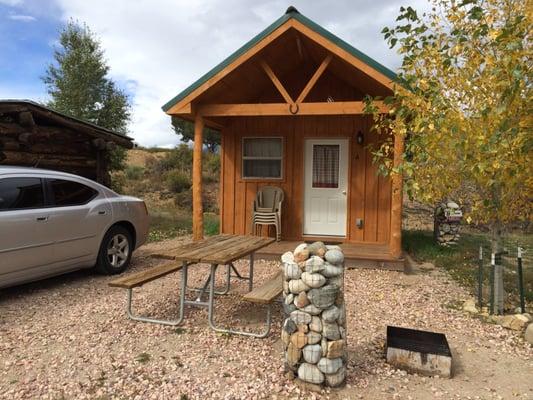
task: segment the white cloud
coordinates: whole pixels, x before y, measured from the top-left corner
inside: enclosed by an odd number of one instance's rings
[[[133,120],[129,132],[141,145],[166,145],[179,141],[170,127],[170,118],[163,113],[161,106],[283,14],[289,5],[283,0],[271,0],[253,3],[245,0],[137,0],[114,0],[111,7],[108,0],[55,0],[64,20],[74,18],[87,23],[100,39],[105,50],[113,78],[132,86],[135,95],[133,103]],[[403,0],[391,0],[387,7],[375,0],[340,0],[335,2],[295,0],[295,5],[302,13],[346,40],[364,52],[393,69],[399,65],[398,57],[387,47],[380,33],[382,26],[393,24]],[[419,4],[427,4],[425,0],[415,0]]]
[[[8,17],[9,19],[17,21],[26,22],[31,22],[36,21],[36,18],[30,15],[14,14],[10,14]]]

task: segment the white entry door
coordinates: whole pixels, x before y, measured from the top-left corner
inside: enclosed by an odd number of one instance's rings
[[[307,139],[305,145],[304,218],[304,235],[346,236],[347,204],[349,139]]]

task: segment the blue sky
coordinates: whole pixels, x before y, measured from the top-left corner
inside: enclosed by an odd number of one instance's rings
[[[427,0],[297,0],[268,0],[260,1],[237,0],[0,0],[0,98],[27,98],[39,101],[46,101],[46,89],[40,78],[53,58],[53,53],[61,26],[71,18],[88,24],[100,40],[111,69],[111,77],[130,95],[133,114],[128,133],[144,146],[173,146],[180,140],[171,130],[168,117],[160,110],[163,104],[279,17],[291,3],[302,13],[393,70],[400,64],[399,57],[387,47],[380,32],[383,27],[393,25],[400,6],[412,5],[418,10],[428,9]]]
[[[22,7],[13,1],[11,6],[0,1],[0,49],[0,94],[0,98],[11,97],[22,97],[40,100],[45,99],[45,89],[40,79],[44,72],[47,64],[51,61],[52,51],[52,45],[56,39],[58,31],[62,23],[60,19],[51,14],[40,13],[30,7]]]

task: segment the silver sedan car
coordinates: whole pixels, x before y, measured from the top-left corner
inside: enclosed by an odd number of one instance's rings
[[[140,199],[120,195],[93,181],[74,175],[60,172],[30,168],[0,166],[0,288],[44,278],[78,269],[95,267],[100,273],[111,274],[121,273],[128,267],[133,251],[146,241],[149,227],[149,217],[145,203]]]

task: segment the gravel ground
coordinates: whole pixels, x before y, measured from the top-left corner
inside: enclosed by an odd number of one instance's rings
[[[319,393],[307,392],[284,378],[280,339],[281,309],[276,304],[272,334],[265,340],[215,334],[207,327],[207,309],[187,309],[185,323],[178,329],[129,321],[125,315],[125,290],[106,287],[111,278],[82,271],[43,281],[0,291],[0,399],[258,399],[262,398],[399,399],[533,399],[533,349],[514,332],[477,320],[456,308],[468,294],[439,272],[409,275],[394,272],[370,270],[348,270],[345,281],[350,361],[347,385],[342,389]],[[450,379],[426,378],[408,374],[390,367],[384,361],[385,328],[387,324],[440,331],[447,335],[454,357],[454,377]],[[136,310],[169,318],[177,314],[179,274],[174,274],[146,285],[136,293]],[[240,294],[245,293],[246,283],[235,283],[230,294],[219,299],[217,305],[217,323],[260,328],[263,314],[257,306],[239,302]],[[146,258],[147,252],[173,245],[179,240],[148,245],[133,259],[132,272],[164,262]],[[257,261],[255,270],[256,284],[266,279],[280,266],[274,262]],[[199,266],[189,273],[197,285],[202,282],[208,272],[208,266]],[[237,266],[244,270],[247,263],[241,260]],[[219,284],[224,282],[220,273]]]

